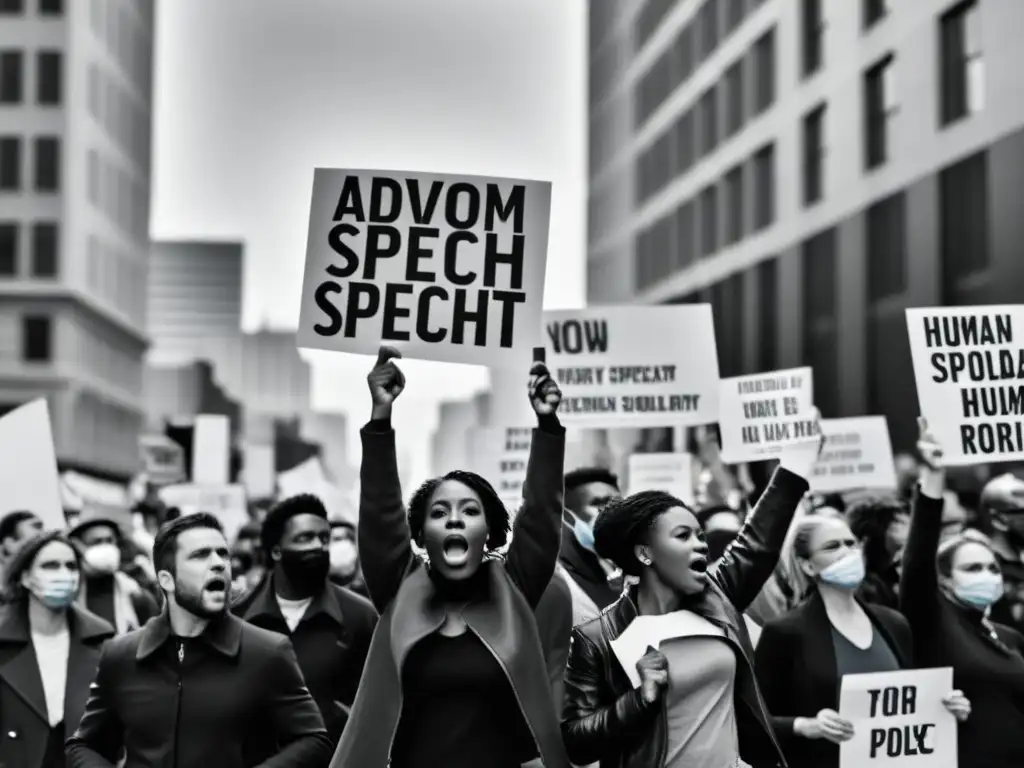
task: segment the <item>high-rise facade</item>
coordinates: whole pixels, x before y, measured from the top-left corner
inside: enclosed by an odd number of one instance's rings
[[[816,399],[826,417],[874,413],[888,416],[897,448],[912,445],[917,405],[904,316],[906,306],[1018,302],[1024,293],[1024,262],[1019,253],[1024,224],[1018,208],[1024,195],[1024,81],[1019,76],[1024,4],[1018,0],[592,0],[590,8],[590,168],[587,292],[590,304],[710,302],[714,308],[722,376],[807,364],[814,365]]]
[[[41,395],[49,401],[58,456],[63,464],[102,475],[126,476],[138,468],[138,435],[143,423],[142,365],[147,342],[145,327],[146,272],[148,267],[154,26],[154,0],[0,0],[0,412]]]

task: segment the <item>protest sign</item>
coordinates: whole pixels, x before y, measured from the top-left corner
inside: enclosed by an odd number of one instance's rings
[[[166,485],[158,490],[158,497],[168,507],[177,507],[183,515],[205,512],[215,515],[221,522],[228,540],[232,541],[240,528],[249,521],[245,491],[241,485],[204,486],[195,484]]]
[[[633,453],[628,458],[628,486],[630,494],[648,490],[656,490],[666,492],[687,503],[693,502],[693,457],[686,453]]]
[[[821,420],[821,430],[825,437],[825,442],[810,479],[810,487],[813,492],[828,493],[861,488],[895,490],[898,486],[887,422],[884,416],[870,416],[839,419]]]
[[[841,683],[839,715],[853,724],[854,736],[840,745],[840,768],[957,768],[958,726],[954,716],[942,705],[942,699],[953,690],[953,668],[942,668],[867,674],[843,675]]]
[[[164,435],[154,434],[140,436],[139,441],[140,458],[148,481],[156,485],[165,485],[183,482],[187,477],[185,466],[184,451],[180,445]]]
[[[298,346],[336,351],[375,354],[381,342],[399,347],[405,357],[482,365],[519,363],[527,369],[532,348],[539,344],[550,210],[551,186],[549,182],[408,172],[316,168],[314,178],[298,336]]]
[[[720,382],[719,403],[719,428],[721,436],[721,456],[729,464],[770,459],[788,445],[813,435],[815,428],[813,416],[813,376],[811,367],[800,368],[725,379]]]
[[[533,433],[531,428],[495,427],[472,429],[469,436],[470,459],[479,469],[479,473],[490,482],[505,505],[514,510],[521,506]]]
[[[720,636],[720,631],[701,616],[686,610],[680,610],[658,615],[641,615],[634,618],[627,627],[610,645],[618,661],[635,688],[640,687],[641,679],[635,665],[647,652],[648,647],[660,648],[661,644],[668,640],[690,637],[707,636]]]
[[[544,329],[548,366],[564,393],[558,414],[566,426],[591,428],[693,426],[718,420],[719,369],[710,304],[665,306],[617,306],[544,312]]]
[[[41,397],[0,417],[0,488],[2,492],[0,515],[17,510],[31,511],[42,520],[46,528],[64,528],[65,524],[56,456],[47,401]]]
[[[230,424],[227,416],[214,414],[197,415],[194,422],[192,466],[192,481],[197,484],[215,486],[227,485],[229,480],[230,460]]]
[[[920,412],[928,421],[929,430],[944,450],[944,462],[950,466],[1024,460],[1024,340],[1017,334],[1024,331],[1024,305],[996,306],[906,309],[906,313]]]

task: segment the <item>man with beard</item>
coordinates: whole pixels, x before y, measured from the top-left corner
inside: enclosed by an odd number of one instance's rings
[[[231,608],[234,614],[255,625],[290,637],[301,669],[310,691],[320,710],[332,742],[337,745],[354,700],[378,616],[370,601],[329,580],[331,532],[323,502],[314,495],[302,494],[284,500],[271,509],[264,521],[261,533],[261,546],[270,568],[262,581]]]
[[[990,617],[993,621],[1011,626],[1024,632],[1024,482],[1014,473],[1005,473],[990,480],[981,491],[979,504],[982,532],[989,536],[1003,574],[1005,596],[991,607]]]
[[[65,747],[69,768],[112,768],[126,752],[127,765],[140,768],[174,765],[249,768],[256,766],[327,766],[332,750],[319,710],[306,688],[289,639],[243,622],[226,611],[230,579],[228,545],[219,521],[212,515],[201,513],[182,516],[164,525],[155,537],[153,559],[166,604],[164,610],[141,629],[111,640],[103,651],[80,725]]]

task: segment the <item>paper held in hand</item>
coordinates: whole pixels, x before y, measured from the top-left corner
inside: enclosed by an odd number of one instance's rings
[[[658,649],[665,640],[690,637],[721,637],[724,633],[708,621],[689,611],[678,611],[657,616],[647,615],[635,617],[623,633],[610,643],[613,653],[635,688],[640,687],[641,679],[635,665],[647,652],[648,646]]]
[[[56,456],[47,401],[41,398],[30,402],[0,417],[0,488],[2,492],[2,506],[0,514],[15,510],[22,509],[35,513],[48,529],[66,528],[64,516]]]
[[[1024,305],[998,306],[919,308],[905,310],[921,415],[927,419],[930,432],[943,448],[945,465],[958,466],[1022,460],[1024,454]]]
[[[840,419],[821,420],[821,430],[825,437],[825,443],[809,481],[811,490],[820,493],[830,493],[864,488],[878,490],[896,490],[897,480],[887,422],[883,415]]]
[[[650,490],[663,491],[688,504],[693,503],[694,492],[693,473],[694,456],[687,453],[633,453],[628,458],[628,486],[630,494]]]
[[[775,458],[786,446],[810,438],[816,431],[813,414],[813,373],[811,367],[803,367],[721,380],[719,396],[719,427],[721,435],[721,455],[724,462],[732,464]]]
[[[539,346],[552,184],[540,181],[411,172],[316,168],[314,174],[306,259],[297,342],[300,347],[374,355],[382,342],[399,348],[405,357],[448,362],[528,368],[533,347]]]

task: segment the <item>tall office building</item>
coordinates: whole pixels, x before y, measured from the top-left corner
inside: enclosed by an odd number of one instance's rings
[[[232,338],[239,334],[241,325],[244,255],[244,243],[229,241],[154,241],[151,248],[151,258],[147,290],[147,328],[153,342],[148,354],[149,363],[156,366],[180,365],[194,360],[202,343],[211,338]]]
[[[0,412],[41,395],[49,401],[59,459],[65,465],[102,475],[127,476],[138,467],[138,434],[143,424],[142,363],[148,339],[144,331],[150,194],[154,18],[154,0],[0,0]]]
[[[807,364],[814,365],[816,399],[826,417],[874,413],[888,416],[897,448],[912,445],[917,405],[904,316],[906,306],[1017,302],[1024,293],[1020,201],[1024,196],[1024,81],[1020,77],[1020,41],[1024,35],[1024,3],[1019,0],[592,0],[590,19],[590,179],[587,290],[590,304],[635,301],[647,303],[709,302],[714,306],[722,376]]]

